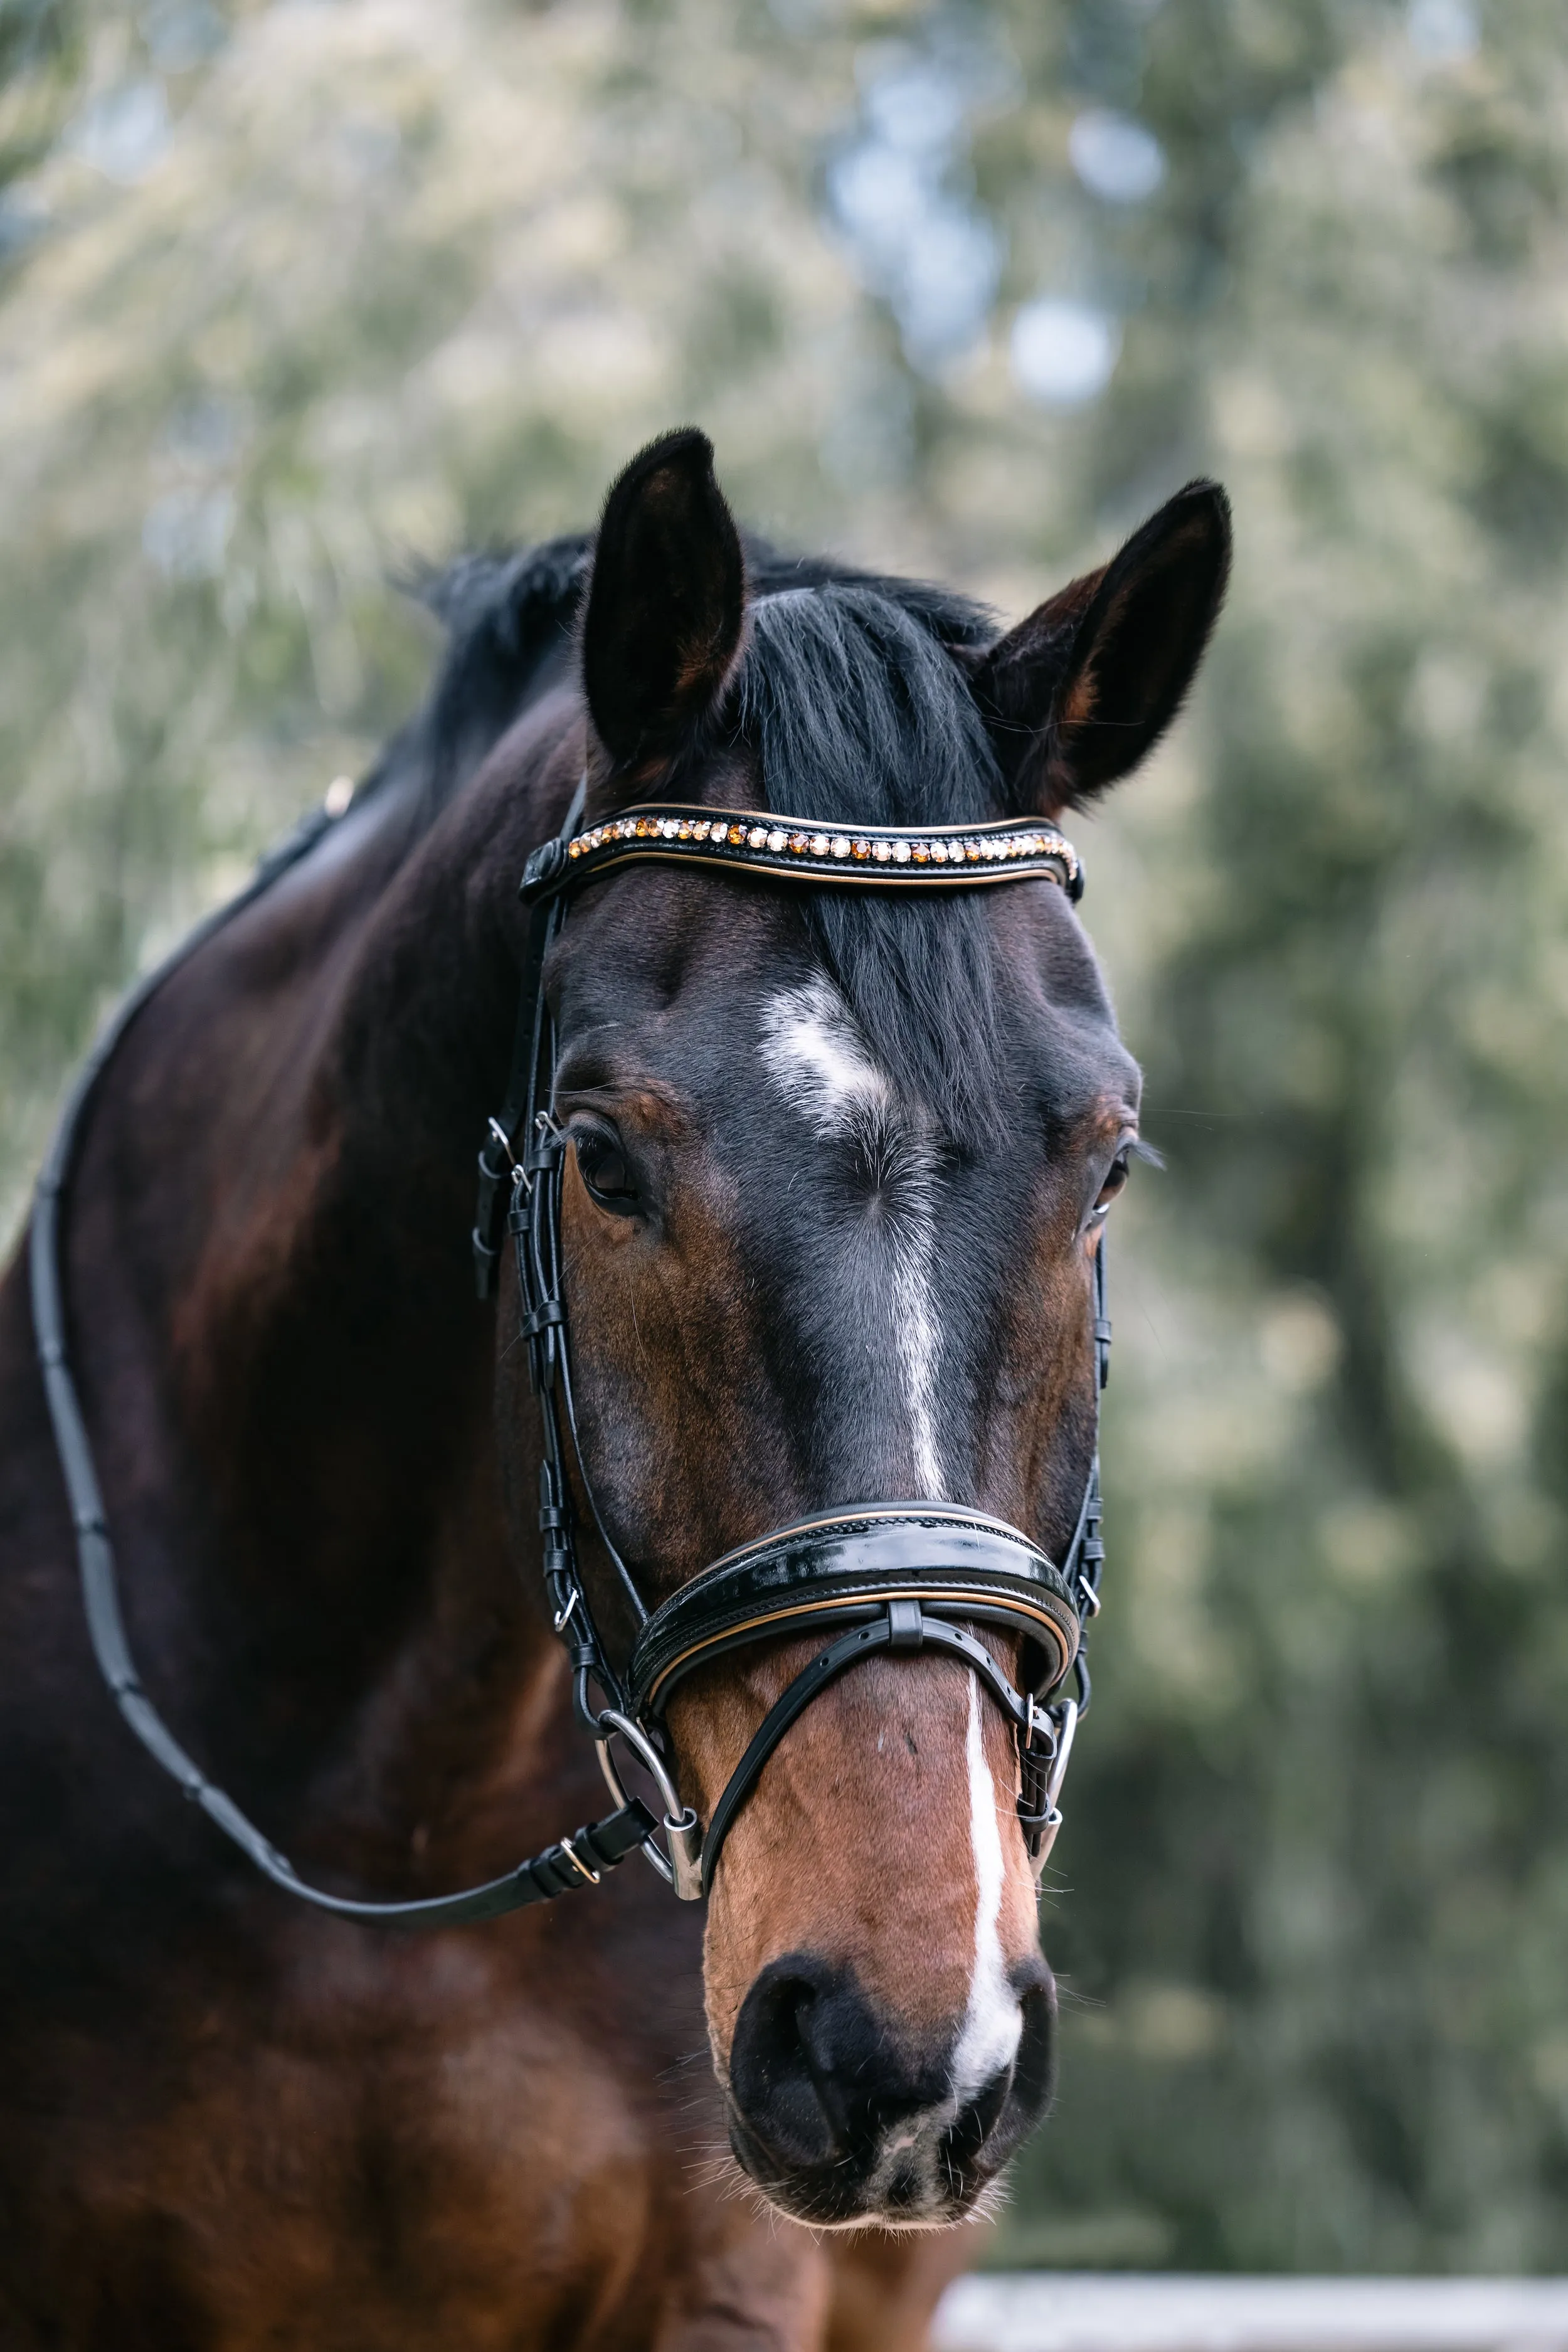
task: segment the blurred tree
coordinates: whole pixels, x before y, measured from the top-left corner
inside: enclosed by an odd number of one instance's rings
[[[8,558],[0,580],[0,1186],[16,1213],[63,1070],[107,996],[338,771],[356,769],[419,690],[431,638],[391,577],[462,545],[580,524],[637,441],[689,414],[709,424],[737,504],[780,535],[953,576],[1020,610],[1201,467],[1228,480],[1240,526],[1237,586],[1200,707],[1176,741],[1091,830],[1089,911],[1150,1076],[1149,1129],[1172,1162],[1117,1218],[1110,1599],[1046,1936],[1065,1983],[1058,2116],[1024,2158],[998,2260],[1319,2267],[1561,2268],[1568,2258],[1568,2039],[1558,1987],[1568,1909],[1568,1608],[1552,1576],[1568,1499],[1568,1192],[1556,1153],[1568,1004],[1563,544],[1568,501],[1568,317],[1563,301],[1565,59],[1549,0],[1476,15],[1471,0],[1003,0],[962,7],[869,0],[590,0],[531,10],[485,0],[347,0],[336,8],[0,0],[0,492]]]

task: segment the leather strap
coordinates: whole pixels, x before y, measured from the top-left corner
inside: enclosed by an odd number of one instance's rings
[[[167,1727],[139,1682],[120,1605],[116,1562],[89,1440],[69,1360],[63,1267],[65,1202],[82,1126],[99,1079],[128,1030],[176,970],[305,855],[336,820],[323,811],[311,814],[259,866],[248,886],[201,926],[121,1001],[76,1079],[37,1183],[29,1238],[29,1268],[36,1349],[75,1533],[86,1622],[99,1670],[127,1725],[159,1766],[269,1880],[312,1906],[342,1917],[384,1926],[446,1927],[494,1917],[596,1881],[655,1832],[654,1817],[636,1799],[498,1879],[451,1895],[409,1902],[374,1903],[339,1897],[307,1884],[226,1792],[208,1780]]]
[[[533,901],[524,954],[506,1092],[500,1112],[490,1120],[489,1133],[478,1157],[479,1181],[471,1242],[478,1297],[483,1301],[491,1295],[500,1256],[500,1231],[513,1157],[512,1147],[525,1119],[539,1065],[543,1015],[542,987],[544,961],[562,916],[546,897]],[[580,820],[586,798],[586,772],[580,778],[563,820],[561,835],[544,846],[559,853]]]
[[[841,1636],[795,1677],[764,1717],[717,1801],[702,1839],[702,1893],[709,1894],[728,1832],[785,1733],[834,1678],[882,1649],[896,1653],[935,1649],[952,1656],[974,1672],[1026,1746],[1040,1713],[1009,1681],[987,1648],[962,1627],[927,1614],[919,1601],[891,1600],[881,1614]]]
[[[696,1668],[741,1645],[820,1630],[851,1619],[884,1619],[889,1603],[910,1601],[931,1616],[956,1616],[1023,1633],[1031,1669],[1025,1677],[1030,1690],[1052,1689],[1070,1669],[1079,1643],[1079,1616],[1060,1571],[1021,1532],[985,1515],[958,1507],[910,1503],[860,1506],[797,1524],[742,1548],[683,1586],[648,1617],[633,1652],[627,1676],[635,1706],[661,1717],[678,1683]]]
[[[1019,826],[1014,820],[913,829],[831,824],[753,810],[721,810],[674,803],[651,803],[630,808],[597,825],[535,849],[525,868],[522,894],[528,900],[596,879],[631,862],[665,862],[815,887],[933,889],[967,888],[1026,878],[1045,878],[1061,885],[1075,902],[1083,894],[1082,863],[1066,837],[1050,825]]]

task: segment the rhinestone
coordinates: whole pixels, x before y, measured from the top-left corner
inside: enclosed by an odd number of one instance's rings
[[[948,861],[949,852],[946,843],[938,839],[931,845],[931,856],[932,860],[940,864],[944,864]]]
[[[796,831],[789,835],[788,844],[789,850],[797,855],[805,853],[809,845],[809,838],[805,833]]]
[[[968,862],[978,862],[981,856],[981,845],[978,840],[969,840],[963,845],[964,855]]]
[[[896,841],[892,845],[891,854],[893,860],[901,865],[910,862],[911,855],[910,845],[903,841]]]
[[[917,841],[912,845],[911,853],[914,861],[922,864],[931,862],[931,845],[923,841]]]
[[[872,857],[876,862],[882,863],[889,862],[893,856],[892,846],[886,841],[879,839],[872,843],[870,852]]]
[[[857,838],[852,844],[852,855],[857,860],[863,861],[870,856],[870,843],[863,838]]]
[[[784,851],[786,845],[787,836],[784,829],[775,827],[769,831],[766,837],[766,846],[770,852],[776,855]]]
[[[731,845],[742,845],[744,839],[744,828],[736,824],[731,824],[725,837]]]
[[[753,849],[760,849],[765,845],[767,839],[767,827],[756,825],[751,828],[747,834],[747,845]]]
[[[693,828],[691,819],[680,819],[677,830],[677,837],[683,841],[689,840],[692,836]]]
[[[677,837],[679,827],[679,821],[671,817],[661,821],[658,829],[663,838],[673,839]]]
[[[838,835],[833,837],[831,845],[831,853],[834,857],[840,859],[848,857],[851,853],[851,842],[848,836]]]
[[[580,840],[574,838],[570,844],[568,849],[568,856],[572,859],[577,859],[583,853],[583,845]]]
[[[647,837],[654,828],[647,818],[638,818],[635,824],[635,833],[637,837]]]
[[[826,834],[818,833],[812,835],[809,845],[812,855],[820,857],[829,855],[829,838]]]

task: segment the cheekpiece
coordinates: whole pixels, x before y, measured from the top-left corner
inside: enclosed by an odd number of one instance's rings
[[[521,894],[528,899],[596,878],[637,859],[721,868],[816,886],[932,888],[973,887],[1029,877],[1055,881],[1075,903],[1083,894],[1083,867],[1071,844],[1051,825],[1020,826],[1011,819],[967,826],[906,828],[841,825],[755,811],[733,811],[659,803],[637,807],[542,847],[529,859]]]

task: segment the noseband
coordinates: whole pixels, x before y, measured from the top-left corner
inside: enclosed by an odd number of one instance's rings
[[[334,820],[322,813],[262,865],[253,883],[124,1000],[79,1076],[38,1181],[29,1248],[37,1349],[76,1532],[87,1620],[98,1664],[127,1722],[159,1764],[273,1883],[320,1908],[364,1922],[438,1927],[489,1917],[591,1883],[638,1847],[684,1900],[708,1894],[728,1831],[789,1727],[832,1681],[868,1656],[936,1652],[968,1666],[1013,1727],[1020,1762],[1019,1820],[1037,1877],[1062,1822],[1058,1800],[1076,1727],[1090,1696],[1082,1629],[1099,1611],[1103,1549],[1097,1445],[1067,1559],[1059,1569],[1022,1531],[967,1507],[919,1501],[856,1503],[771,1532],[724,1556],[650,1612],[603,1523],[578,1436],[562,1276],[561,1199],[566,1138],[553,1115],[557,1039],[542,985],[544,962],[575,891],[631,863],[665,862],[814,888],[966,889],[1037,877],[1081,896],[1082,872],[1071,845],[1051,827],[843,828],[755,813],[644,806],[580,833],[585,779],[560,833],[530,856],[520,889],[532,908],[507,1098],[481,1153],[473,1251],[479,1297],[492,1293],[506,1213],[543,1438],[539,1521],[552,1622],[571,1662],[576,1715],[592,1738],[617,1809],[496,1880],[451,1896],[405,1903],[364,1903],[310,1886],[178,1744],[142,1689],[127,1643],[102,1497],[66,1345],[62,1200],[89,1096],[127,1028],[175,968],[309,849]],[[664,1718],[671,1696],[691,1673],[744,1646],[819,1633],[830,1638],[768,1711],[703,1826],[678,1796]],[[618,1673],[601,1640],[579,1570],[566,1440],[595,1523],[639,1631]],[[1093,1260],[1096,1400],[1110,1370],[1103,1232]],[[660,1794],[662,1823],[624,1786],[612,1745],[617,1741],[642,1763]],[[979,1623],[1019,1637],[1019,1683],[1016,1686],[971,1627]],[[1070,1670],[1078,1693],[1056,1696]]]

